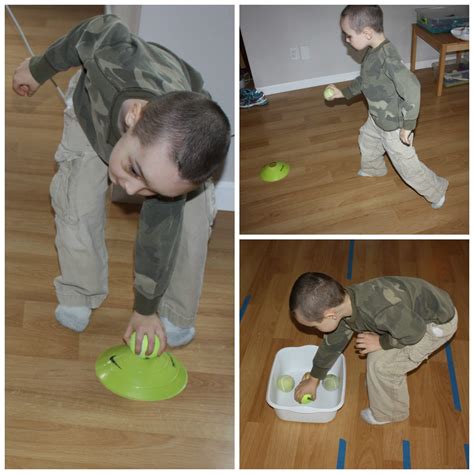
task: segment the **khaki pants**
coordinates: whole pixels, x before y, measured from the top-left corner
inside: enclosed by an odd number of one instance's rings
[[[370,115],[368,119],[360,129],[359,144],[361,155],[361,170],[365,173],[372,176],[383,176],[388,172],[383,158],[386,151],[396,170],[404,181],[427,200],[432,203],[437,203],[446,192],[449,182],[445,179],[438,176],[419,160],[414,147],[405,145],[399,139],[399,130],[387,132],[378,127]]]
[[[61,273],[54,281],[58,301],[63,305],[76,306],[99,307],[108,294],[108,259],[105,241],[106,199],[108,188],[108,167],[95,153],[77,120],[70,100],[77,77],[73,77],[68,92],[69,104],[64,113],[64,129],[62,139],[55,156],[58,170],[51,183],[50,191],[56,226],[56,243]],[[208,181],[201,192],[192,193],[188,198],[184,208],[183,226],[175,268],[168,287],[159,305],[159,312],[177,326],[184,327],[193,326],[198,307],[203,281],[208,242],[216,212],[213,183]]]
[[[370,408],[375,417],[379,421],[403,421],[409,417],[409,396],[407,382],[407,373],[415,369],[437,349],[450,340],[456,331],[458,320],[457,310],[453,319],[444,325],[428,324],[424,337],[416,344],[399,349],[381,350],[367,354],[367,383]]]

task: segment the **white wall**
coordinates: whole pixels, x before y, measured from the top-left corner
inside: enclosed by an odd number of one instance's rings
[[[154,5],[120,6],[110,6],[107,10],[119,16],[143,39],[161,44],[174,52],[201,73],[205,82],[204,86],[224,111],[229,119],[233,134],[235,130],[234,111],[234,5],[202,6],[175,5],[171,6]],[[234,156],[235,144],[233,139],[222,175],[216,186],[217,206],[223,210],[234,210]]]
[[[146,40],[159,43],[173,51],[201,73],[205,82],[205,88],[209,91],[213,98],[222,108],[231,122],[232,132],[235,132],[234,111],[234,5],[223,6],[142,6],[139,32],[139,36]],[[234,140],[233,142],[221,178],[216,187],[218,208],[222,209],[233,210],[234,206]]]
[[[339,16],[345,5],[287,6],[240,6],[240,26],[254,81],[257,88],[262,89],[268,94],[352,79],[358,75],[362,57],[349,46],[344,44],[339,26]],[[382,5],[384,16],[384,28],[386,36],[395,46],[406,63],[410,63],[411,33],[411,24],[416,22],[415,8],[426,7],[428,5]],[[438,59],[438,53],[418,38],[417,59],[418,67],[430,67],[432,62]],[[290,48],[298,48],[302,46],[309,46],[310,60],[290,60]]]
[[[132,33],[136,34],[138,33],[141,13],[141,6],[121,5],[105,5],[105,13],[108,14],[112,13],[120,17],[129,28]]]

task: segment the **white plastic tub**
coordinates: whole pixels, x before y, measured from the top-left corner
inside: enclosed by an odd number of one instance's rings
[[[338,390],[330,391],[326,390],[320,381],[318,386],[315,401],[304,405],[294,400],[294,390],[285,393],[277,388],[277,379],[282,375],[289,375],[293,377],[296,387],[306,372],[310,372],[312,365],[312,361],[318,349],[318,346],[308,345],[307,346],[282,348],[276,355],[272,368],[267,390],[266,402],[274,408],[277,416],[284,420],[291,421],[317,423],[326,423],[334,419],[338,411],[344,403],[346,380],[345,357],[341,354],[329,372],[339,377],[342,383]]]

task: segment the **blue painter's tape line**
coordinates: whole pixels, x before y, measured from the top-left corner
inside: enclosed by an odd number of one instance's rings
[[[251,298],[251,295],[247,295],[244,299],[242,306],[240,310],[240,321],[242,321],[244,315],[248,305]]]
[[[411,463],[410,446],[410,442],[407,440],[403,440],[402,442],[403,456],[403,469],[411,469]]]
[[[468,470],[469,468],[469,444],[464,444],[464,449],[466,461],[466,466]]]
[[[352,278],[353,259],[354,255],[354,249],[355,241],[350,239],[349,244],[349,248],[348,263],[346,279],[351,280]]]
[[[347,444],[345,440],[341,438],[339,440],[338,454],[337,459],[337,464],[336,468],[339,469],[343,469],[345,468],[345,464],[346,444]]]
[[[461,405],[459,395],[458,387],[456,377],[455,370],[450,342],[448,342],[445,347],[445,349],[448,365],[449,375],[451,384],[454,406],[456,411],[461,411]]]

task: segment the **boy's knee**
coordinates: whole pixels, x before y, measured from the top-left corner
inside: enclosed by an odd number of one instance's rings
[[[387,354],[385,352],[377,351],[378,352],[371,353],[367,359],[367,370],[371,375],[380,380],[382,379],[396,377],[405,375],[405,371],[401,368],[400,364],[396,363],[393,358],[386,357]]]

